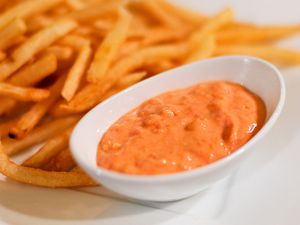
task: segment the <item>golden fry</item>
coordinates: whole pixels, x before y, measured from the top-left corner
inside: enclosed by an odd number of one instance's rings
[[[164,28],[156,28],[158,29],[153,29],[146,32],[145,33],[145,38],[142,42],[143,47],[144,46],[147,46],[157,44],[161,44],[176,41],[181,41],[188,36],[188,32],[185,30],[179,30],[181,31],[176,30],[172,30]]]
[[[272,62],[281,66],[288,66],[300,64],[300,52],[294,50],[262,45],[264,46],[244,45],[233,45],[231,46],[227,45],[225,46],[220,46],[216,48],[215,55],[247,55],[259,57]]]
[[[49,97],[49,91],[44,89],[32,88],[28,88],[16,86],[2,82],[0,82],[0,96],[10,97],[11,98],[22,101],[40,101],[45,99]]]
[[[214,35],[210,34],[206,34],[208,35],[203,35],[202,39],[199,39],[199,41],[198,48],[191,50],[187,59],[186,58],[186,63],[188,63],[203,59],[211,57],[214,53],[215,47],[216,49],[215,39]]]
[[[179,18],[184,22],[186,22],[197,26],[203,22],[206,18],[198,12],[193,11],[170,3],[166,0],[159,0],[157,1],[160,7],[174,16],[174,17]]]
[[[177,19],[179,18],[169,13],[169,11],[166,11],[160,6],[159,1],[154,0],[150,1],[146,1],[148,0],[144,1],[140,1],[136,3],[138,3],[138,6],[142,7],[142,9],[146,11],[147,14],[151,16],[159,22],[164,25],[171,28],[175,29],[179,29],[182,27],[182,23]]]
[[[73,49],[69,47],[64,46],[52,45],[52,46],[45,49],[45,53],[48,54],[52,54],[56,56],[57,60],[62,61],[68,61],[72,59],[73,55]]]
[[[0,46],[0,50],[6,49],[6,48],[10,47],[16,38],[18,38],[18,36],[20,36],[25,33],[26,29],[26,26],[24,21],[18,18],[17,18],[8,23],[1,31],[0,29],[0,35],[1,39]]]
[[[12,84],[20,86],[30,86],[34,85],[42,80],[56,71],[57,67],[57,59],[55,55],[51,54],[46,54],[39,59],[35,62],[26,66],[12,76],[8,81],[11,85]]]
[[[69,46],[80,51],[82,48],[83,47],[91,44],[91,41],[88,39],[78,35],[68,35],[59,41],[61,44]]]
[[[22,165],[27,167],[38,168],[42,168],[42,166],[47,164],[51,159],[57,155],[64,149],[68,147],[70,134],[72,130],[73,129],[68,129],[67,131],[47,141],[45,145],[37,152],[24,162],[23,163]]]
[[[36,34],[34,35],[12,53],[12,56],[15,61],[26,61],[32,57],[34,55],[40,51],[47,47],[52,43],[76,27],[77,25],[74,21],[70,20],[61,20],[44,29],[40,31]]]
[[[37,127],[28,135],[22,139],[18,140],[8,139],[4,139],[2,142],[4,149],[5,153],[9,155],[13,155],[23,151],[30,147],[43,142],[50,138],[56,136],[63,131],[68,128],[74,125],[81,118],[78,116],[71,116],[73,117],[68,117],[49,121]]]
[[[59,110],[58,108],[59,114],[61,114],[78,113],[87,111],[96,105],[101,102],[102,98],[103,95],[108,91],[112,84],[108,84],[103,87],[99,87],[99,86],[100,85],[91,83],[91,84],[86,85],[83,89],[78,92],[68,104],[63,104],[59,105]]]
[[[61,93],[64,98],[68,101],[70,101],[79,87],[80,83],[88,64],[91,57],[92,50],[91,49],[90,45],[84,45],[80,50],[76,59],[67,76],[67,78]]]
[[[77,10],[70,13],[64,16],[66,18],[74,19],[74,20],[83,22],[88,21],[90,21],[94,19],[103,17],[111,15],[117,15],[117,9],[120,4],[120,0],[109,0],[104,3],[100,1],[100,2],[92,4],[89,6],[80,10]]]
[[[56,171],[60,172],[64,171],[66,172],[72,170],[76,165],[76,164],[73,158],[69,149],[67,148],[58,153],[58,155],[51,159],[51,161],[42,168],[49,171]]]
[[[190,51],[189,55],[188,56],[188,62],[195,60],[198,57],[196,56],[200,51],[201,53],[203,48],[202,41],[206,39],[207,41],[207,35],[210,40],[209,35],[213,32],[214,32],[221,27],[229,23],[233,20],[233,13],[231,9],[227,8],[226,8],[213,17],[209,19],[197,30],[193,33],[189,39]]]
[[[176,44],[172,45],[158,45],[154,47],[150,47],[142,49],[122,59],[111,68],[102,84],[89,84],[84,87],[67,105],[64,104],[59,107],[72,112],[84,112],[90,109],[100,102],[101,102],[103,95],[122,77],[143,66],[151,64],[157,61],[169,59],[179,59],[185,57],[187,49],[186,44]]]
[[[18,17],[19,18],[25,18],[34,14],[40,13],[48,10],[52,8],[64,0],[53,0],[49,1],[41,0],[29,0],[27,1],[23,1],[20,3],[16,5],[0,15],[0,29],[2,28],[12,20]]]
[[[88,81],[96,83],[101,81],[106,74],[113,60],[116,56],[119,49],[126,39],[128,33],[131,17],[128,12],[121,8],[119,19],[115,26],[107,35],[96,51],[94,58],[88,71],[87,77]]]
[[[121,87],[128,87],[142,80],[147,74],[147,72],[146,71],[142,71],[140,72],[136,72],[128,75],[124,77],[117,82],[116,86]]]
[[[70,20],[61,20],[42,30],[35,34],[31,37],[19,47],[13,51],[12,55],[13,61],[11,62],[4,62],[0,64],[0,81],[5,79],[27,62],[37,53],[47,47],[55,41],[76,27],[78,25],[74,21]]]
[[[247,27],[238,29],[234,29],[224,30],[217,32],[216,37],[218,43],[222,44],[229,43],[233,44],[234,43],[249,43],[264,42],[278,40],[300,32],[300,26],[275,26],[273,27]]]
[[[8,156],[4,152],[3,147],[0,143],[0,172],[6,176],[12,179],[20,182],[29,184],[34,185],[46,187],[65,187],[88,186],[94,186],[97,184],[83,173],[77,172],[53,172],[45,171],[38,169],[21,166],[16,165],[15,163],[9,160]]]
[[[30,132],[40,121],[60,95],[60,92],[62,88],[64,81],[64,77],[60,77],[52,86],[49,90],[50,92],[50,97],[45,100],[35,104],[31,107],[29,111],[28,111],[22,115],[14,126],[10,129],[9,134],[10,136],[14,136],[17,139],[22,138]]]

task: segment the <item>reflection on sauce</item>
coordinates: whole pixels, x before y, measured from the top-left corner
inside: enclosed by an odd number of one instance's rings
[[[228,155],[247,142],[263,125],[265,118],[265,106],[260,98],[239,84],[222,81],[217,81],[197,84],[191,87],[162,94],[147,101],[123,116],[108,129],[99,144],[97,162],[98,166],[111,170],[129,174],[148,175],[174,173],[204,166]]]

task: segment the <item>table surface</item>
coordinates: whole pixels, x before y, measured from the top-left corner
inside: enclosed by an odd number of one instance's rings
[[[253,149],[249,157],[236,173],[211,188],[192,197],[178,202],[165,203],[131,202],[102,188],[86,188],[78,190],[50,189],[28,186],[17,183],[0,176],[0,224],[29,224],[33,225],[48,224],[96,224],[111,225],[115,224],[146,225],[176,225],[187,224],[192,225],[196,224],[261,225],[298,225],[300,220],[300,203],[300,178],[299,174],[300,168],[300,106],[299,102],[300,90],[300,67],[282,69],[286,83],[287,93],[285,107],[279,120],[266,138]],[[273,24],[300,23],[300,1],[292,0],[279,1],[265,0],[226,0],[211,1],[207,0],[176,0],[178,3],[206,13],[213,13],[226,6],[234,7],[238,19],[263,24]],[[300,36],[283,41],[280,45],[300,49]]]

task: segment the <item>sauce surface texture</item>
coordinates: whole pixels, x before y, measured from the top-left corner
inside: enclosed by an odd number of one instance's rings
[[[230,154],[248,141],[263,125],[265,118],[265,105],[260,98],[239,84],[222,81],[202,83],[190,87],[165,93],[150,99],[123,116],[111,126],[101,139],[98,148],[97,164],[101,167],[123,173],[141,175],[165,174],[198,168],[213,162]]]

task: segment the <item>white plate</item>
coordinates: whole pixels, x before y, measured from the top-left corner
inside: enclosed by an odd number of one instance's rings
[[[138,225],[142,224],[157,225],[195,224],[256,225],[298,225],[300,220],[300,178],[299,174],[300,168],[300,153],[299,149],[300,143],[300,106],[299,102],[300,90],[300,67],[292,69],[283,70],[287,88],[286,105],[281,117],[270,134],[256,149],[238,172],[229,179],[198,195],[183,201],[165,204],[143,203],[128,203],[124,200],[117,200],[118,197],[100,188],[86,189],[83,190],[94,195],[67,190],[53,190],[22,185],[11,181],[0,181],[0,224],[33,224],[101,224],[105,225],[122,224]],[[181,4],[210,13],[228,5],[233,6],[239,19],[261,23],[286,23],[291,22],[300,24],[300,2],[293,0],[278,1],[270,0],[232,0],[228,1],[222,0],[215,1],[207,0],[176,0]],[[284,46],[297,47],[300,51],[300,37],[283,42]]]

